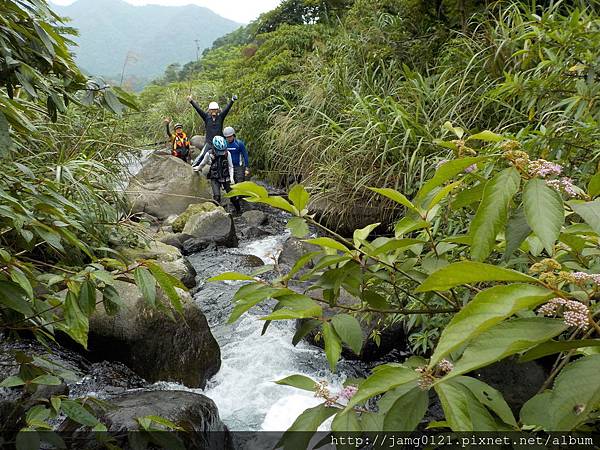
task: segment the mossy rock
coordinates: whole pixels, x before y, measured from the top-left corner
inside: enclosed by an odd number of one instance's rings
[[[189,205],[187,209],[172,223],[172,228],[174,233],[181,233],[190,217],[196,214],[213,211],[219,208],[221,208],[213,203],[209,202],[204,203],[196,204]]]

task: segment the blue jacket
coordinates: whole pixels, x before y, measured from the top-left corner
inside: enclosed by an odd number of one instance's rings
[[[232,143],[228,143],[227,149],[231,156],[233,163],[234,167],[237,166],[242,166],[247,167],[249,166],[248,159],[248,153],[243,142],[241,140],[235,139]],[[243,164],[242,161],[242,155],[243,157]]]

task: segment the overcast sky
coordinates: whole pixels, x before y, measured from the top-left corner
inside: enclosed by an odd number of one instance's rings
[[[124,0],[129,3],[135,5],[158,4],[168,6],[178,6],[190,4],[194,4],[206,7],[212,10],[221,16],[243,23],[247,23],[258,17],[262,13],[271,10],[279,4],[281,0],[183,0]],[[51,0],[52,3],[63,5],[69,5],[76,0]]]

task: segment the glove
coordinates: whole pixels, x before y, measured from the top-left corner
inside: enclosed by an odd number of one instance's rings
[[[200,172],[201,170],[200,166],[193,166],[192,169],[195,172]]]
[[[164,121],[165,124],[168,123],[172,122],[171,121],[169,118],[165,118]]]
[[[187,98],[188,102],[191,102],[193,99],[192,95],[189,95]]]
[[[238,96],[237,95],[233,95],[232,97],[232,101],[236,101],[238,100]]]

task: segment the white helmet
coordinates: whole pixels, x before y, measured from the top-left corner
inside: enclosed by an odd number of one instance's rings
[[[223,131],[223,136],[225,137],[229,137],[235,135],[235,131],[233,127],[227,126],[229,127],[225,127]]]
[[[213,102],[210,103],[208,108],[209,110],[212,109],[220,109],[219,105],[218,104],[218,103],[213,101]]]

